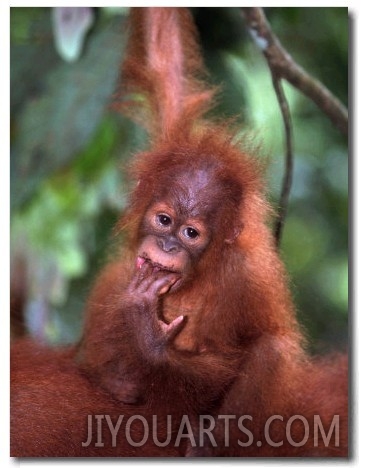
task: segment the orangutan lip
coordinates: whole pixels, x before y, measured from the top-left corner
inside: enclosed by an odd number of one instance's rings
[[[177,274],[181,273],[177,271],[172,269],[167,268],[161,264],[154,262],[146,256],[141,255],[137,257],[137,268],[140,269],[145,262],[148,262],[153,268],[153,272],[162,271],[169,273],[173,273]]]

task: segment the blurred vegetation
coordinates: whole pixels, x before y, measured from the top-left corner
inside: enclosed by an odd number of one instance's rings
[[[126,9],[99,8],[93,10],[95,22],[85,38],[81,57],[73,63],[64,62],[55,49],[50,8],[11,8],[11,260],[22,259],[22,270],[28,280],[26,311],[27,323],[32,333],[53,343],[74,342],[80,335],[83,306],[96,273],[106,259],[113,240],[112,228],[126,202],[128,187],[123,168],[133,153],[144,145],[144,134],[139,128],[113,110],[112,105],[125,43]],[[290,86],[285,86],[293,118],[295,153],[295,170],[288,217],[282,244],[282,255],[287,266],[299,316],[312,342],[312,349],[318,351],[345,346],[347,341],[348,279],[347,227],[348,215],[348,174],[347,141],[311,102]],[[200,34],[204,56],[212,81],[223,86],[216,112],[223,117],[236,116],[243,129],[253,132],[261,143],[262,157],[269,158],[268,177],[268,195],[274,206],[279,196],[283,171],[283,126],[266,62],[247,34],[240,10],[236,8],[192,8]],[[265,10],[274,31],[293,58],[347,104],[348,48],[348,12],[346,8],[269,8]]]

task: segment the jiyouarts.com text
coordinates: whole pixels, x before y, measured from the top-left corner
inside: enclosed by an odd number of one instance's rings
[[[248,447],[254,444],[258,447],[265,443],[273,447],[280,447],[286,442],[295,447],[303,446],[310,440],[315,448],[322,442],[327,447],[330,443],[339,446],[340,423],[339,415],[334,415],[330,425],[324,426],[319,415],[314,415],[310,421],[300,415],[294,415],[288,419],[284,419],[281,415],[274,415],[267,419],[261,430],[262,440],[255,440],[253,432],[246,426],[254,421],[251,415],[219,415],[214,417],[210,415],[200,415],[198,419],[190,420],[186,414],[176,423],[170,415],[162,417],[155,415],[148,419],[141,415],[125,416],[126,415],[113,416],[100,414],[87,416],[87,439],[81,443],[83,447],[93,446],[98,447],[103,447],[108,444],[115,448],[120,441],[126,442],[133,447],[141,447],[152,440],[157,447],[165,447],[171,444],[178,448],[185,440],[189,442],[192,447],[217,447],[218,443],[214,431],[218,423],[223,430],[220,431],[222,439],[218,442],[228,448],[231,444],[237,444],[242,447]],[[282,424],[282,437],[279,441],[273,434],[273,427]],[[300,439],[295,434],[294,427],[300,425]],[[242,437],[237,438],[237,429]],[[235,431],[231,430],[235,424]],[[231,433],[235,434],[234,439]]]

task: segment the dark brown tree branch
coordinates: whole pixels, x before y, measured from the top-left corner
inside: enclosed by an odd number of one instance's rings
[[[242,9],[247,25],[251,35],[258,46],[262,51],[266,59],[271,72],[274,87],[282,114],[285,130],[286,147],[285,170],[280,198],[278,206],[278,218],[275,226],[274,233],[277,246],[280,245],[287,210],[293,175],[293,150],[292,125],[289,107],[282,86],[281,80],[285,79],[309,98],[329,117],[332,122],[343,134],[348,135],[348,112],[344,105],[321,83],[310,75],[296,63],[284,48],[272,31],[262,8],[252,7]]]
[[[253,7],[255,8],[242,8],[246,22],[250,32],[256,43],[262,51],[267,61],[273,76],[285,79],[313,101],[330,119],[337,128],[346,136],[348,132],[348,112],[345,106],[321,83],[310,75],[294,61],[287,51],[283,47],[278,39],[272,31],[262,8]]]
[[[293,178],[293,162],[294,164],[293,151],[292,123],[289,106],[285,96],[281,81],[278,77],[273,76],[273,83],[279,104],[283,119],[285,131],[286,147],[285,168],[285,172],[283,181],[281,194],[278,207],[278,216],[274,232],[277,247],[279,247],[281,241],[282,233],[288,208],[289,197]]]

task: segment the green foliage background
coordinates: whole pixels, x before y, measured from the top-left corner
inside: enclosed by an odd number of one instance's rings
[[[143,146],[145,139],[142,131],[116,112],[112,105],[124,49],[126,9],[95,8],[96,21],[86,38],[82,55],[76,63],[65,63],[54,48],[50,8],[11,8],[11,260],[23,259],[22,268],[27,278],[26,318],[31,332],[53,343],[74,342],[80,335],[84,302],[96,273],[108,257],[109,247],[113,243],[112,228],[126,202],[128,187],[123,168],[133,153]],[[290,86],[285,86],[293,118],[295,153],[295,172],[288,217],[282,244],[282,255],[288,269],[299,316],[316,351],[345,346],[347,341],[348,277],[347,227],[348,223],[348,174],[347,141],[311,102]],[[283,125],[265,61],[247,34],[240,10],[236,8],[192,8],[201,39],[205,61],[213,82],[222,85],[221,99],[216,111],[222,118],[236,116],[244,129],[254,133],[262,148],[262,157],[269,158],[268,177],[268,195],[274,206],[279,196],[283,171]],[[310,73],[321,81],[347,105],[348,47],[348,12],[346,8],[294,8],[270,8],[265,10],[274,31],[293,58]]]

